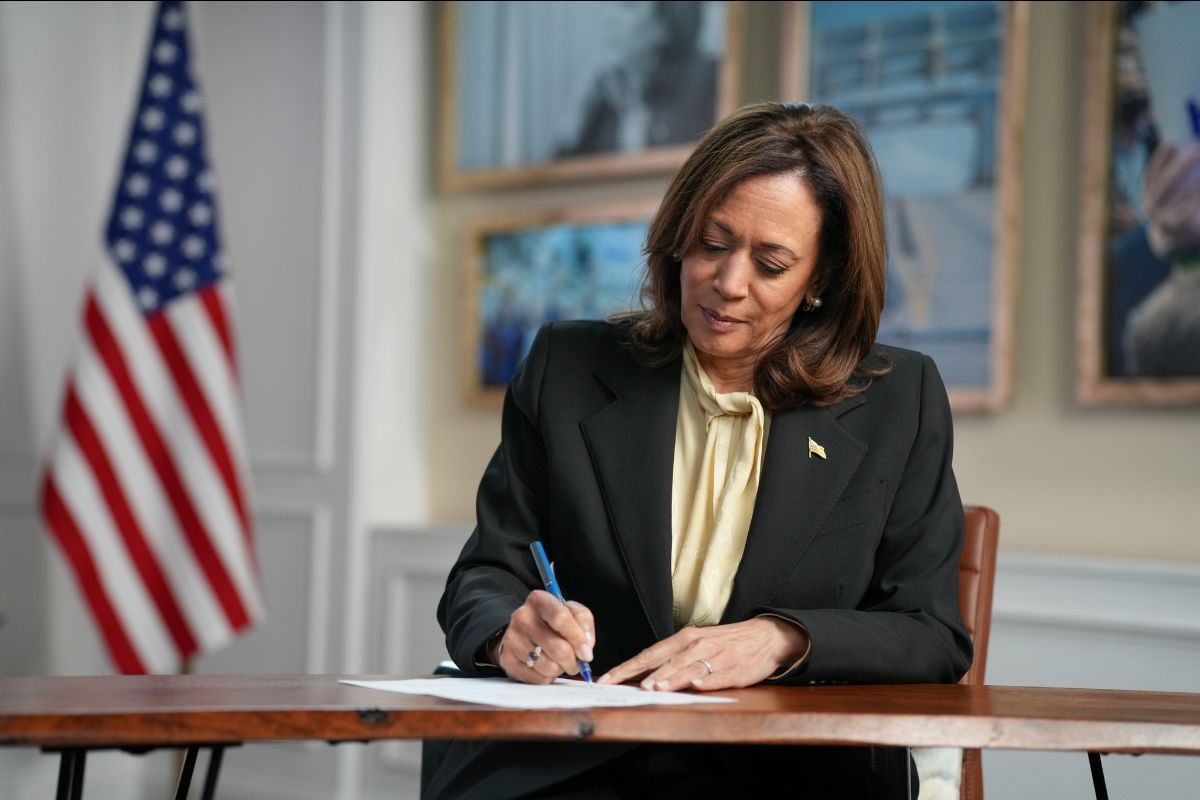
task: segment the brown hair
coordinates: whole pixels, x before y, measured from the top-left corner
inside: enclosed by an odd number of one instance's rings
[[[818,257],[809,292],[822,298],[819,310],[798,309],[787,334],[762,353],[755,370],[755,394],[767,409],[777,411],[805,404],[828,405],[864,391],[874,378],[891,369],[887,362],[871,365],[862,363],[875,340],[884,301],[886,256],[881,180],[866,137],[850,117],[830,106],[762,102],[743,107],[710,130],[674,178],[649,228],[644,251],[647,261],[641,292],[643,310],[628,317],[630,340],[639,359],[651,365],[666,363],[679,355],[687,335],[681,319],[681,258],[698,244],[703,225],[714,209],[741,180],[761,175],[794,173],[810,192],[821,213]]]

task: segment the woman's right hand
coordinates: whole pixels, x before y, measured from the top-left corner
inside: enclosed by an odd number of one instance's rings
[[[511,679],[526,683],[547,684],[564,674],[575,675],[579,673],[578,660],[592,661],[595,640],[593,616],[589,609],[573,600],[564,604],[544,590],[535,590],[529,594],[524,604],[512,613],[509,625],[492,655],[494,661]]]

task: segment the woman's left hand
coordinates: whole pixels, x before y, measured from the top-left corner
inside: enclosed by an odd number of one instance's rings
[[[597,681],[602,684],[619,684],[642,675],[641,686],[645,690],[672,691],[688,688],[710,690],[745,687],[756,684],[771,676],[782,666],[791,664],[803,655],[810,643],[802,627],[779,618],[758,617],[743,622],[699,628],[688,626],[612,669]]]

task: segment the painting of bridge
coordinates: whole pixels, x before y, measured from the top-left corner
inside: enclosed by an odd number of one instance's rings
[[[884,182],[888,241],[888,293],[879,340],[919,350],[934,357],[958,409],[997,408],[1007,402],[1011,369],[1012,286],[1016,246],[1015,214],[1016,148],[1020,111],[1015,95],[1022,91],[1013,60],[1024,59],[1020,4],[967,0],[963,2],[815,2],[798,4],[789,32],[796,50],[782,84],[792,99],[834,105],[856,118],[875,150]]]

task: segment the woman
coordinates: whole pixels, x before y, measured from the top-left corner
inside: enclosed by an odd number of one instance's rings
[[[873,345],[884,295],[885,249],[879,177],[867,142],[850,118],[829,107],[764,103],[744,108],[712,129],[672,182],[648,233],[645,311],[613,322],[556,323],[543,328],[505,398],[501,444],[483,477],[477,501],[478,524],[450,575],[438,612],[451,655],[463,671],[541,684],[578,671],[577,659],[589,660],[600,683],[637,679],[646,690],[721,689],[765,682],[954,682],[969,666],[972,650],[959,613],[956,577],[964,514],[951,469],[951,421],[944,387],[931,360],[914,352]],[[797,797],[902,797],[908,789],[904,751],[876,749],[453,743],[426,774],[431,797],[549,797],[710,796],[794,785]],[[571,604],[565,607],[543,591],[527,545],[542,539]]]

